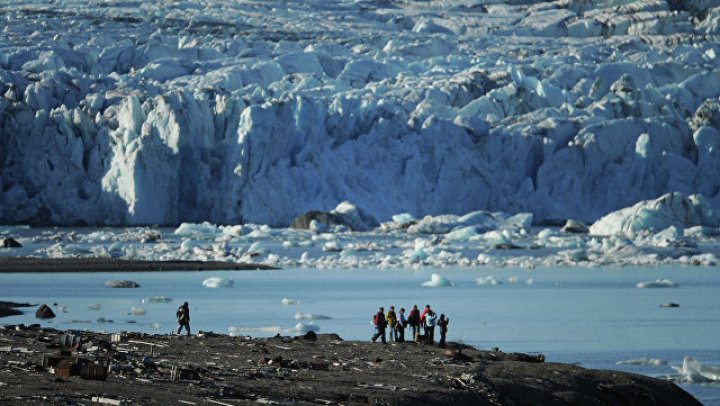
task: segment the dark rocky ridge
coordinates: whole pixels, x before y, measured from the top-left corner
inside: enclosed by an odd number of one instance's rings
[[[264,264],[209,261],[190,261],[178,260],[158,261],[136,260],[125,260],[109,258],[42,258],[20,257],[0,257],[0,273],[15,272],[136,272],[179,271],[226,270],[266,270],[275,268]]]
[[[344,341],[334,334],[324,334],[313,337],[282,337],[254,339],[208,333],[198,337],[135,334],[129,333],[112,360],[113,370],[105,381],[85,380],[75,376],[61,378],[50,373],[41,366],[43,355],[58,353],[53,347],[62,333],[57,330],[0,325],[0,387],[0,404],[86,404],[94,398],[148,405],[205,404],[237,405],[258,403],[420,405],[632,404],[637,405],[699,405],[694,398],[670,382],[622,372],[591,370],[572,365],[542,362],[541,356],[479,350],[452,342],[449,350],[413,343],[383,345],[366,342]],[[89,359],[109,357],[104,349],[108,334],[75,332],[84,336],[79,356]],[[170,380],[173,365],[181,371],[180,380]]]

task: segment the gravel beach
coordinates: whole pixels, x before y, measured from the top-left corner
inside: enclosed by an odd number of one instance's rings
[[[0,325],[0,404],[41,404],[64,405],[104,404],[115,405],[178,405],[312,404],[437,405],[475,404],[480,405],[570,404],[699,405],[694,398],[670,382],[622,372],[591,370],[572,365],[544,362],[544,356],[481,350],[451,342],[447,348],[413,343],[394,343],[384,344],[343,340],[335,334],[309,334],[297,337],[279,336],[267,338],[235,337],[204,332],[192,337],[130,333],[112,335],[95,332],[61,331],[34,326]],[[61,356],[60,342],[76,344],[76,349]]]

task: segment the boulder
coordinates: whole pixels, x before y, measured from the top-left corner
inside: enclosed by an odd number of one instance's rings
[[[347,226],[341,218],[340,216],[329,212],[321,211],[309,211],[295,218],[289,227],[296,229],[303,229],[307,230],[311,229],[311,223],[313,220],[323,225],[330,226],[337,226],[342,225]]]
[[[0,247],[5,248],[20,248],[23,246],[13,238],[7,237],[9,238],[4,238],[0,239]]]
[[[107,287],[114,288],[139,288],[140,286],[137,282],[126,280],[109,280],[105,282],[105,286]]]
[[[564,226],[561,229],[562,232],[568,233],[581,234],[585,234],[589,233],[589,227],[585,224],[583,222],[571,219],[568,219]]]
[[[45,304],[42,304],[36,311],[35,316],[36,318],[41,319],[48,319],[56,317],[56,316],[50,307]]]

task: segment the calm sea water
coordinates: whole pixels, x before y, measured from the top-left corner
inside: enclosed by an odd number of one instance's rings
[[[191,303],[191,329],[258,336],[297,333],[291,330],[297,325],[296,313],[323,315],[332,318],[312,321],[321,331],[338,333],[345,339],[367,340],[372,334],[371,318],[378,306],[412,307],[428,304],[451,319],[447,338],[487,349],[498,346],[501,350],[545,354],[549,361],[577,363],[590,368],[616,369],[669,378],[676,374],[671,365],[680,365],[684,356],[690,355],[705,364],[720,365],[720,271],[712,268],[623,268],[504,269],[396,270],[359,269],[347,270],[290,269],[275,271],[45,274],[0,274],[0,300],[54,304],[58,318],[41,324],[62,328],[114,331],[130,330],[169,334],[175,327],[174,311],[184,300]],[[720,404],[720,385],[680,384],[706,404]],[[668,278],[678,284],[677,288],[639,289],[637,282]],[[142,285],[137,289],[114,289],[105,287],[104,282],[110,279],[130,279]],[[617,365],[615,362],[643,357],[664,359],[668,365]],[[201,283],[210,276],[234,280],[230,288],[204,288]],[[437,272],[452,282],[453,286],[432,288],[421,285]],[[24,315],[2,319],[3,323],[34,323],[33,310]],[[477,285],[475,279],[489,276],[504,283],[496,285]],[[168,303],[143,303],[143,299],[158,296],[172,298]],[[300,305],[282,305],[283,297],[299,301]],[[668,302],[680,303],[679,308],[664,308],[659,305]],[[100,310],[91,310],[88,305],[100,305]],[[132,315],[132,307],[145,315]]]

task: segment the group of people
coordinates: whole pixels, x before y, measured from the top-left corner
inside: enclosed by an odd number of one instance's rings
[[[405,342],[405,329],[409,326],[412,330],[412,340],[418,342],[423,342],[429,344],[434,344],[435,328],[439,327],[440,339],[438,345],[445,348],[447,329],[449,321],[443,313],[438,318],[436,313],[427,304],[421,313],[415,304],[406,317],[405,312],[405,308],[401,308],[397,314],[394,306],[390,306],[386,314],[384,307],[380,307],[378,311],[373,317],[373,321],[376,331],[371,340],[374,342],[380,337],[382,343],[386,343],[386,332],[389,327],[390,331],[389,337],[390,341],[401,342]]]

